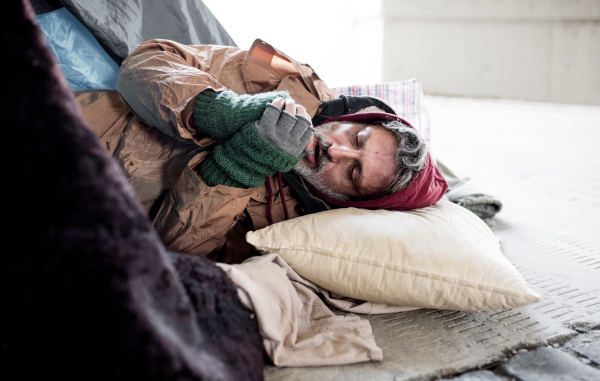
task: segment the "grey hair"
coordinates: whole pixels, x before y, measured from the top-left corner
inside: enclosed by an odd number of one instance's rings
[[[383,196],[390,195],[395,193],[407,187],[411,181],[426,165],[428,148],[418,131],[397,120],[388,120],[390,121],[375,122],[374,125],[382,126],[393,133],[399,143],[399,148],[396,154],[396,164],[398,171],[388,188],[384,191]]]

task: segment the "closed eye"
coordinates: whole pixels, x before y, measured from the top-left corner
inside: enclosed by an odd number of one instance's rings
[[[366,128],[356,134],[354,141],[356,149],[357,148],[364,148],[371,134],[371,129],[370,127],[366,127]]]

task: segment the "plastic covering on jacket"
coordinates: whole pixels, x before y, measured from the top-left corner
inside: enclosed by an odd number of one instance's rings
[[[103,48],[87,28],[82,24],[64,7],[54,11],[36,16],[39,25],[46,39],[49,49],[53,52],[66,79],[72,91],[99,90],[115,90],[119,71],[119,67]]]

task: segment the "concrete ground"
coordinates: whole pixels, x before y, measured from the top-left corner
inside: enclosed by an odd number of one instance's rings
[[[345,366],[300,368],[266,367],[265,380],[425,380],[457,377],[461,380],[600,380],[600,193],[600,106],[563,105],[501,100],[483,100],[427,96],[425,100],[429,110],[432,128],[432,152],[460,176],[469,177],[484,190],[502,201],[505,207],[492,221],[492,230],[500,237],[504,253],[534,289],[547,297],[544,302],[512,310],[488,312],[467,312],[436,310],[421,310],[382,316],[369,316],[376,340],[384,352],[384,361]]]

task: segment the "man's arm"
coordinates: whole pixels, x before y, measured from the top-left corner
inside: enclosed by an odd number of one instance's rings
[[[202,142],[196,131],[188,122],[193,110],[194,103],[198,94],[209,89],[219,93],[228,90],[244,92],[242,72],[230,69],[243,62],[247,52],[235,47],[201,46],[186,46],[172,41],[155,39],[140,44],[122,64],[117,85],[118,92],[126,104],[144,123],[157,128],[166,135],[179,139],[206,145],[206,141]],[[232,86],[228,87],[217,79],[224,71],[227,75],[228,81]]]
[[[267,104],[279,97],[291,100],[288,91],[273,91],[255,94],[245,94],[243,73],[240,68],[246,57],[247,52],[231,47],[203,46],[187,46],[166,40],[153,40],[140,44],[122,64],[118,82],[118,91],[121,97],[133,112],[146,124],[158,128],[161,132],[181,140],[191,139],[197,143],[204,137],[222,140],[230,138],[246,124],[259,120],[265,110]],[[220,81],[221,78],[240,93],[230,90]]]
[[[242,140],[240,152],[232,152],[221,160],[216,154],[206,158],[207,153],[202,153],[193,158],[168,194],[154,222],[161,238],[169,248],[180,252],[205,256],[221,247],[225,242],[227,233],[238,221],[252,196],[256,197],[257,189],[247,187],[261,185],[265,179],[266,173],[256,173],[258,167],[267,168],[274,165],[274,160],[268,156],[262,157],[260,145],[273,145],[265,150],[276,158],[283,155],[288,157],[289,165],[295,164],[313,135],[313,131],[305,109],[291,101],[284,103],[283,98],[278,98],[268,109],[256,125],[250,124],[220,147],[231,150],[238,140]],[[247,137],[240,137],[240,134],[250,134],[250,139],[258,139],[258,143],[245,141]],[[244,184],[243,178],[248,178],[256,184]],[[247,166],[256,167],[247,174]],[[293,112],[297,116],[291,118]],[[256,143],[260,147],[252,147]],[[259,130],[264,136],[259,135]]]

